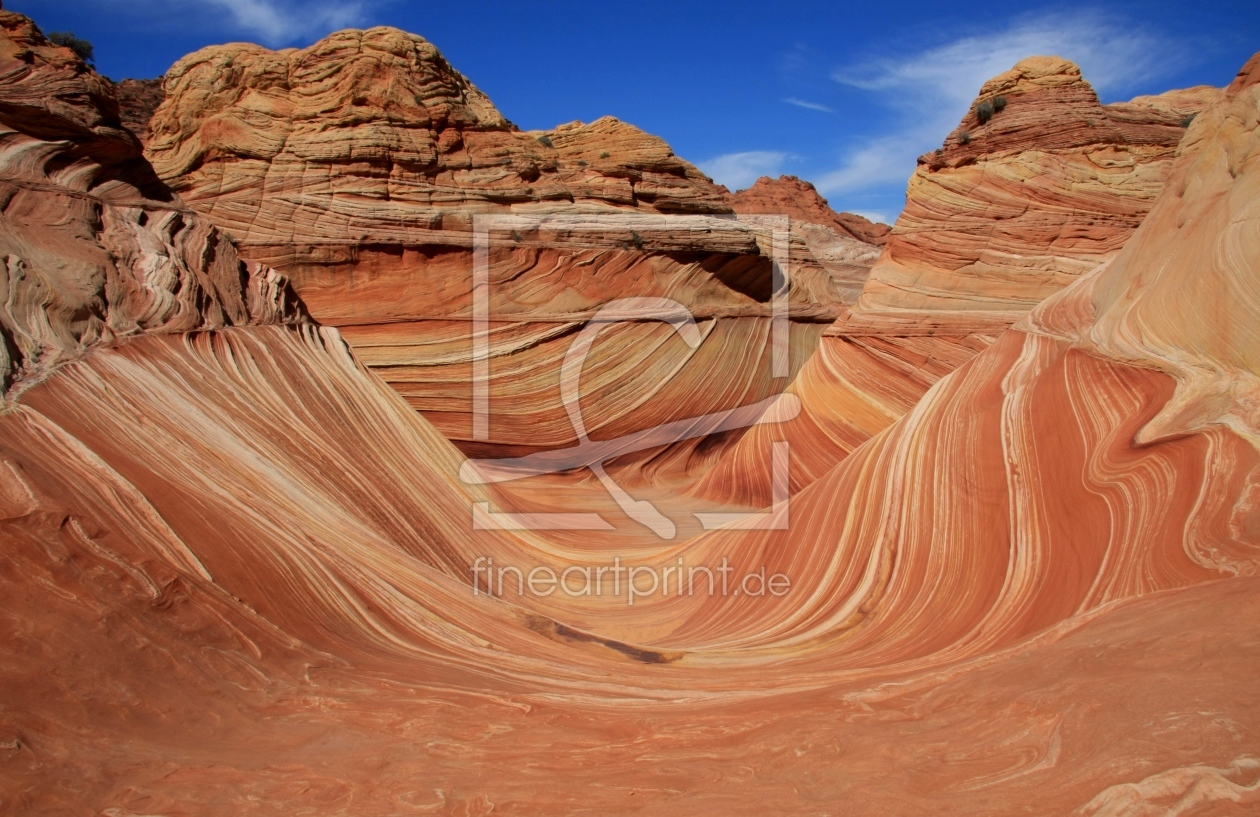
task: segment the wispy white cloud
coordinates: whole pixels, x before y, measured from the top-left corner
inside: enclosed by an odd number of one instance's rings
[[[364,22],[365,3],[352,0],[207,0],[210,4],[221,8],[229,14],[236,27],[272,46],[289,44],[338,29],[355,26]]]
[[[818,103],[792,98],[784,98],[782,101],[788,104],[806,109],[823,112],[831,113],[835,113],[834,109],[828,106]]]
[[[862,210],[856,210],[852,213],[860,216],[877,223],[891,224],[888,214],[882,211]]]
[[[1134,23],[1097,13],[1082,14],[1023,17],[979,35],[968,35],[914,52],[901,51],[894,57],[882,57],[835,71],[831,78],[838,83],[873,93],[873,102],[892,111],[895,123],[888,131],[859,144],[836,169],[823,175],[816,185],[825,194],[852,192],[909,178],[918,155],[940,145],[946,135],[957,125],[986,80],[1007,70],[1023,58],[1034,55],[1057,55],[1079,64],[1085,77],[1103,97],[1113,97],[1170,71],[1188,56],[1184,45],[1150,33]]]
[[[825,195],[863,190],[890,183],[907,181],[919,155],[927,151],[923,146],[926,139],[929,145],[942,140],[952,125],[944,128],[919,128],[910,133],[892,133],[864,143],[858,148],[847,155],[839,167],[820,176],[815,182],[817,189]]]
[[[724,185],[733,191],[750,187],[760,176],[775,176],[780,174],[785,163],[794,157],[785,152],[771,151],[746,151],[726,154],[704,162],[700,162],[698,166],[718,183]]]
[[[1082,15],[1053,15],[1018,19],[1005,28],[965,37],[906,56],[879,59],[833,73],[832,78],[841,83],[872,91],[910,92],[920,100],[934,98],[969,104],[985,80],[1008,69],[1021,59],[1035,54],[1053,54],[1075,61],[1091,84],[1101,92],[1118,91],[1169,69],[1168,60],[1179,55],[1173,44],[1128,23],[1093,12]]]

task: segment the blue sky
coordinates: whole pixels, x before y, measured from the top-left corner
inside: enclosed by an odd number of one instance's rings
[[[903,206],[905,184],[918,155],[939,145],[965,112],[984,80],[1032,53],[1054,53],[1078,62],[1105,102],[1197,84],[1225,85],[1260,44],[1260,3],[1227,1],[1010,4],[973,0],[844,3],[560,2],[421,2],[401,0],[5,0],[5,7],[31,15],[46,31],[70,29],[95,43],[98,69],[112,78],[157,76],[183,54],[212,43],[248,40],[275,47],[303,46],[338,28],[395,25],[430,39],[521,128],[534,129],[611,114],[667,139],[676,152],[733,189],[748,186],[758,175],[791,173],[815,182],[834,207],[892,221]]]

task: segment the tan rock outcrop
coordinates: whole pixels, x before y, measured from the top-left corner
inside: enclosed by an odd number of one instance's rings
[[[514,491],[461,481],[463,454],[354,357],[335,329],[295,320],[278,277],[240,264],[231,247],[150,177],[102,79],[47,49],[25,17],[0,13],[0,182],[5,198],[0,241],[9,260],[3,329],[20,378],[0,421],[0,812],[133,815],[205,811],[313,814],[650,812],[719,815],[823,811],[962,815],[1244,812],[1256,805],[1260,716],[1254,693],[1260,638],[1260,299],[1260,54],[1190,127],[1167,183],[1144,224],[1111,262],[1080,278],[949,374],[923,363],[910,373],[940,378],[910,410],[829,469],[816,458],[778,525],[725,527],[663,543],[623,517],[601,530],[479,528],[474,507],[616,514],[618,506],[595,480],[565,473]],[[648,497],[672,517],[732,510],[768,470],[751,458],[731,472],[726,496],[695,509],[664,479]],[[704,330],[727,340],[700,357],[740,389],[729,360],[763,348],[750,314]],[[599,594],[484,581],[472,570],[484,561],[595,582]],[[733,570],[737,586],[683,591],[682,566]],[[505,247],[506,277],[558,263],[536,247]],[[626,397],[616,377],[583,395],[594,416]],[[885,340],[857,332],[876,316],[854,311],[843,342],[875,352]],[[800,387],[863,370],[830,357]],[[641,288],[653,282],[641,253],[614,255]],[[757,570],[791,579],[781,596],[748,589]],[[730,295],[699,286],[686,297],[717,310]],[[504,330],[513,344],[539,346],[522,320]],[[900,365],[912,349],[930,359],[929,341],[885,351]],[[886,405],[909,401],[892,365]],[[665,580],[664,590],[625,578],[628,566]],[[829,432],[820,426],[799,441],[825,447]]]
[[[1138,435],[1137,442],[1149,443],[1225,425],[1256,443],[1260,420],[1260,326],[1256,319],[1256,293],[1260,288],[1260,163],[1260,57],[1251,59],[1225,92],[1226,100],[1201,112],[1190,125],[1167,188],[1129,244],[1112,262],[1075,286],[1049,299],[1018,325],[1022,330],[1069,340],[1096,355],[1162,371],[1177,381],[1177,393]]]
[[[706,497],[732,490],[735,462],[768,464],[770,437],[784,433],[808,453],[792,484],[802,486],[914,406],[939,378],[981,351],[1035,305],[1115,256],[1134,234],[1163,189],[1190,118],[1220,97],[1220,89],[1199,87],[1103,106],[1074,63],[1054,57],[1032,57],[985,83],[975,104],[941,150],[922,156],[907,189],[907,203],[857,301],[822,336],[819,349],[787,391],[802,397],[802,416],[782,429],[755,428],[698,488]],[[977,110],[1000,97],[1002,101],[983,124]],[[764,488],[748,499],[766,500]]]
[[[360,246],[471,245],[471,215],[506,211],[514,204],[555,202],[633,207],[646,212],[730,212],[715,185],[656,138],[608,116],[591,124],[572,123],[547,132],[521,132],[499,113],[487,97],[453,67],[425,39],[391,28],[339,32],[306,49],[275,52],[245,43],[211,47],[184,58],[165,75],[166,100],[151,123],[150,156],[159,174],[192,205],[208,213],[258,259],[271,262],[326,262],[332,254]]]
[[[333,329],[306,324],[143,335],[65,364],[0,415],[0,754],[0,806],[6,813],[175,814],[194,811],[375,814],[614,813],[763,814],[767,812],[940,815],[1242,813],[1256,805],[1260,716],[1254,693],[1260,635],[1260,538],[1255,406],[1260,148],[1260,56],[1216,104],[1197,118],[1151,217],[1109,267],[1079,281],[934,385],[912,410],[793,496],[785,526],[726,527],[664,545],[641,530],[487,530],[472,524],[471,504],[524,500],[458,479],[463,456],[354,358]],[[477,561],[548,570],[608,568],[613,559],[667,578],[628,605],[624,571],[593,579],[604,593],[530,592],[514,582],[490,590],[471,570]],[[530,498],[565,511],[616,512],[603,488],[577,475],[559,475]],[[665,568],[730,565],[739,587],[682,592]],[[784,595],[756,594],[743,579],[761,569],[791,577]],[[677,517],[689,512],[666,482],[651,499]],[[767,478],[751,463],[741,480]]]

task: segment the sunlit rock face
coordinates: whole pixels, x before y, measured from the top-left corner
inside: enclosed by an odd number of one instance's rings
[[[841,293],[843,304],[853,304],[865,284],[871,265],[878,256],[877,248],[884,244],[891,228],[851,213],[834,211],[811,183],[786,174],[776,179],[761,177],[749,188],[730,195],[728,201],[733,210],[742,216],[768,216],[789,219],[792,237],[790,263],[793,279],[799,281],[830,280]]]
[[[803,366],[788,391],[802,398],[802,416],[787,426],[787,437],[807,452],[791,483],[798,489],[914,406],[933,383],[984,348],[1035,305],[1115,256],[1131,237],[1162,190],[1189,120],[1220,96],[1220,88],[1198,87],[1103,106],[1074,63],[1054,57],[1032,57],[985,83],[967,116],[939,150],[922,157],[907,190],[907,203],[856,301],[822,336],[818,352]],[[735,461],[765,460],[775,429],[756,429],[739,442],[740,455],[709,476],[696,489],[703,495],[720,495],[737,482]],[[766,501],[764,490],[747,498]]]
[[[1220,93],[1208,87],[1174,92],[1164,98],[1141,97],[1131,103],[1103,106],[1074,63],[1054,57],[1032,57],[986,83],[969,113],[938,151],[923,156],[907,190],[907,205],[860,301],[862,310],[903,310],[1023,312],[1117,253],[1150,209],[1167,176],[1175,151],[1185,132],[1182,121],[1205,106]],[[987,105],[992,111],[982,123],[981,107]]]
[[[156,178],[135,137],[122,127],[112,86],[66,49],[50,45],[27,18],[8,12],[0,17],[0,58],[4,63],[4,89],[0,112],[0,191],[5,205],[0,220],[0,252],[5,264],[0,286],[0,387],[22,389],[98,345],[116,343],[144,333],[166,333],[295,320],[298,316],[284,280],[272,270],[241,260],[224,234],[192,212]]]
[[[727,194],[660,140],[612,117],[522,133],[424,39],[389,28],[336,33],[307,49],[276,52],[243,44],[207,48],[180,61],[165,76],[166,100],[152,121],[148,153],[160,175],[191,205],[236,239],[248,257],[273,265],[289,276],[314,318],[339,328],[368,364],[465,450],[511,452],[562,446],[575,439],[559,395],[559,368],[576,328],[609,302],[626,297],[663,297],[682,303],[702,325],[704,341],[694,349],[652,322],[626,326],[594,350],[592,388],[615,379],[629,395],[665,394],[665,421],[729,409],[780,393],[787,380],[768,374],[774,238],[770,227],[735,229]],[[857,297],[878,251],[868,242],[813,226],[790,233],[782,256],[792,264],[790,311],[796,328],[789,376],[811,352],[822,329]],[[631,219],[589,228],[528,224],[490,231],[491,411],[489,434],[474,438],[470,389],[474,216],[573,217],[584,214]],[[639,411],[636,400],[605,401],[591,432],[611,437],[662,420],[662,409]],[[708,222],[681,224],[651,217],[669,215],[715,216]]]
[[[875,246],[883,246],[891,229],[887,224],[873,222],[862,216],[846,212],[836,213],[811,183],[793,176],[784,175],[776,179],[761,177],[749,188],[734,193],[730,198],[731,207],[738,213],[788,215],[794,220],[825,227],[839,235],[845,235]]]
[[[231,233],[252,256],[308,275],[333,267],[348,277],[360,262],[426,246],[471,248],[473,215],[569,208],[568,212],[622,208],[638,213],[732,213],[720,189],[659,139],[608,116],[590,124],[572,123],[550,131],[521,132],[426,40],[394,29],[338,32],[306,49],[274,52],[247,43],[210,47],[182,59],[165,76],[165,101],[152,121],[149,154],[159,174],[190,203]],[[419,278],[425,271],[410,263],[409,270]]]
[[[795,493],[785,528],[714,530],[665,542],[621,519],[613,530],[487,530],[471,524],[475,502],[501,508],[526,499],[615,518],[617,507],[599,484],[579,476],[536,497],[460,479],[466,456],[359,359],[334,328],[292,318],[280,301],[232,324],[211,322],[218,300],[200,298],[201,320],[88,344],[11,395],[0,416],[0,808],[15,814],[523,814],[592,813],[1061,815],[1244,814],[1256,808],[1260,721],[1254,693],[1260,626],[1256,403],[1260,188],[1260,55],[1192,126],[1147,222],[1109,265],[1077,281],[937,382],[910,410]],[[479,557],[527,569],[606,566],[613,554],[637,569],[728,564],[742,577],[762,568],[791,577],[788,593],[616,593],[610,575],[596,578],[600,596],[488,586],[470,571]],[[41,41],[12,15],[1,17],[0,73],[38,84],[85,73],[81,65],[39,61]],[[66,167],[95,144],[108,117],[108,94],[65,116],[78,127],[44,142],[45,167]],[[12,113],[22,107],[0,89],[7,139],[42,140]],[[5,222],[9,242],[43,236],[50,220]],[[688,499],[667,490],[650,498],[682,526]],[[58,244],[66,257],[99,239],[88,231]],[[227,241],[188,270],[208,276]],[[48,285],[66,298],[88,270]],[[24,174],[1,164],[4,182],[26,190]],[[27,309],[52,324],[57,299]],[[4,49],[33,42],[34,64]],[[764,482],[765,470],[748,462],[743,482]]]

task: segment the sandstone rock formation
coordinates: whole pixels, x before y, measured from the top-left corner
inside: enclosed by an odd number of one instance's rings
[[[1253,694],[1260,637],[1260,420],[1255,393],[1259,375],[1260,54],[1216,103],[1196,117],[1149,219],[1110,264],[1079,279],[934,385],[914,408],[792,496],[787,527],[724,528],[662,544],[641,529],[551,531],[477,528],[471,508],[524,499],[460,479],[462,453],[357,359],[335,329],[304,321],[268,324],[165,321],[120,343],[97,343],[18,393],[0,412],[0,546],[0,811],[21,814],[339,813],[552,814],[577,811],[712,815],[823,812],[942,815],[1244,813],[1256,804],[1260,721]],[[0,89],[6,149],[28,147],[1,165],[5,181],[21,189],[34,165],[82,197],[126,186],[90,153],[130,156],[135,142],[110,119],[110,98],[80,66],[40,62],[40,43],[23,19],[0,15],[0,72],[21,79]],[[596,575],[600,595],[485,586],[470,569],[480,557],[527,570],[607,567],[615,553],[623,569],[727,565],[742,578],[761,568],[791,577],[786,594],[645,591],[630,605],[625,574]],[[567,510],[613,514],[616,506],[598,483],[569,473],[532,498]],[[62,298],[93,289],[92,267],[66,268],[44,300],[27,299],[23,326],[54,326]],[[49,141],[15,128],[36,87],[64,121]],[[7,220],[7,242],[36,241],[62,209]],[[690,506],[666,485],[652,501],[680,519]],[[99,252],[95,230],[56,238],[68,258],[80,244]],[[53,92],[74,77],[76,108]],[[222,249],[189,271],[208,275]],[[198,306],[230,311],[207,294]]]
[[[51,46],[29,19],[14,13],[0,13],[0,56],[5,86],[0,112],[0,149],[5,167],[0,189],[5,205],[0,220],[0,250],[5,266],[0,292],[0,390],[38,382],[63,363],[80,358],[91,348],[151,332],[180,332],[296,319],[296,308],[283,278],[266,268],[239,260],[233,246],[218,230],[188,209],[153,175],[134,136],[122,127],[112,87],[65,48]]]
[[[806,453],[791,482],[798,489],[915,405],[932,384],[983,349],[1036,304],[1116,255],[1146,216],[1165,183],[1188,119],[1219,97],[1220,89],[1199,87],[1103,106],[1074,63],[1054,57],[1032,57],[985,83],[974,105],[941,150],[922,156],[907,189],[907,203],[856,301],[822,336],[818,353],[805,365],[788,391],[802,398],[802,415],[787,426],[786,435]],[[784,431],[759,427],[738,444],[736,453],[698,487],[701,495],[723,495],[740,482],[734,475],[754,462],[767,468],[770,438]],[[1002,104],[982,124],[977,110],[1001,96]],[[763,488],[748,501],[768,501]]]
[[[835,213],[811,184],[792,176],[781,176],[777,181],[763,176],[752,187],[729,196],[728,200],[733,210],[742,216],[758,216],[787,217],[791,223],[792,248],[790,264],[794,280],[802,282],[821,278],[832,282],[846,305],[852,303],[861,292],[877,253],[871,249],[883,245],[891,228],[850,213]]]
[[[1142,97],[1130,104],[1103,106],[1074,63],[1054,57],[1033,57],[986,83],[971,111],[940,150],[923,156],[907,190],[907,204],[860,300],[862,310],[906,309],[1022,313],[1115,254],[1144,218],[1161,189],[1184,130],[1182,120],[1210,102],[1218,93],[1208,87],[1175,92],[1165,103]],[[977,110],[1001,96],[1004,108],[982,123]]]
[[[558,202],[599,206],[628,206],[647,212],[730,213],[717,187],[659,140],[609,116],[590,124],[572,123],[547,132],[520,132],[426,40],[392,28],[339,32],[304,50],[273,52],[247,43],[210,47],[182,59],[165,75],[165,102],[152,121],[149,153],[159,174],[191,204],[210,215],[258,259],[274,263],[328,264],[360,247],[413,247],[427,244],[471,246],[471,215],[508,210],[512,204]]]
[[[729,198],[735,212],[745,214],[765,214],[788,215],[794,220],[827,227],[839,235],[845,235],[874,246],[883,246],[891,229],[888,225],[872,222],[864,217],[849,213],[836,213],[811,183],[789,175],[783,175],[776,179],[761,177],[750,188],[738,191]]]
[[[125,79],[115,84],[115,92],[119,105],[120,118],[123,125],[133,132],[143,143],[147,142],[149,123],[163,99],[163,78],[153,79]]]
[[[231,235],[249,258],[273,265],[288,277],[315,319],[338,328],[368,364],[465,450],[515,452],[572,444],[576,434],[559,397],[560,367],[576,329],[612,300],[629,297],[670,298],[685,306],[704,328],[701,346],[690,348],[665,324],[645,322],[621,327],[595,349],[591,384],[621,383],[625,401],[604,401],[590,431],[613,436],[650,425],[757,402],[781,391],[786,380],[769,372],[775,230],[736,223],[724,190],[674,154],[664,142],[612,117],[535,132],[520,132],[423,38],[388,28],[336,33],[307,49],[276,52],[243,44],[207,48],[180,61],[165,75],[166,100],[152,121],[148,153],[161,176],[193,207]],[[878,251],[848,234],[803,224],[790,232],[781,253],[792,265],[788,307],[795,324],[790,375],[807,357],[823,327],[855,300]],[[523,222],[488,232],[491,407],[489,438],[474,436],[470,379],[472,364],[473,218],[479,215],[519,216]],[[698,219],[685,225],[658,217],[680,213]]]

